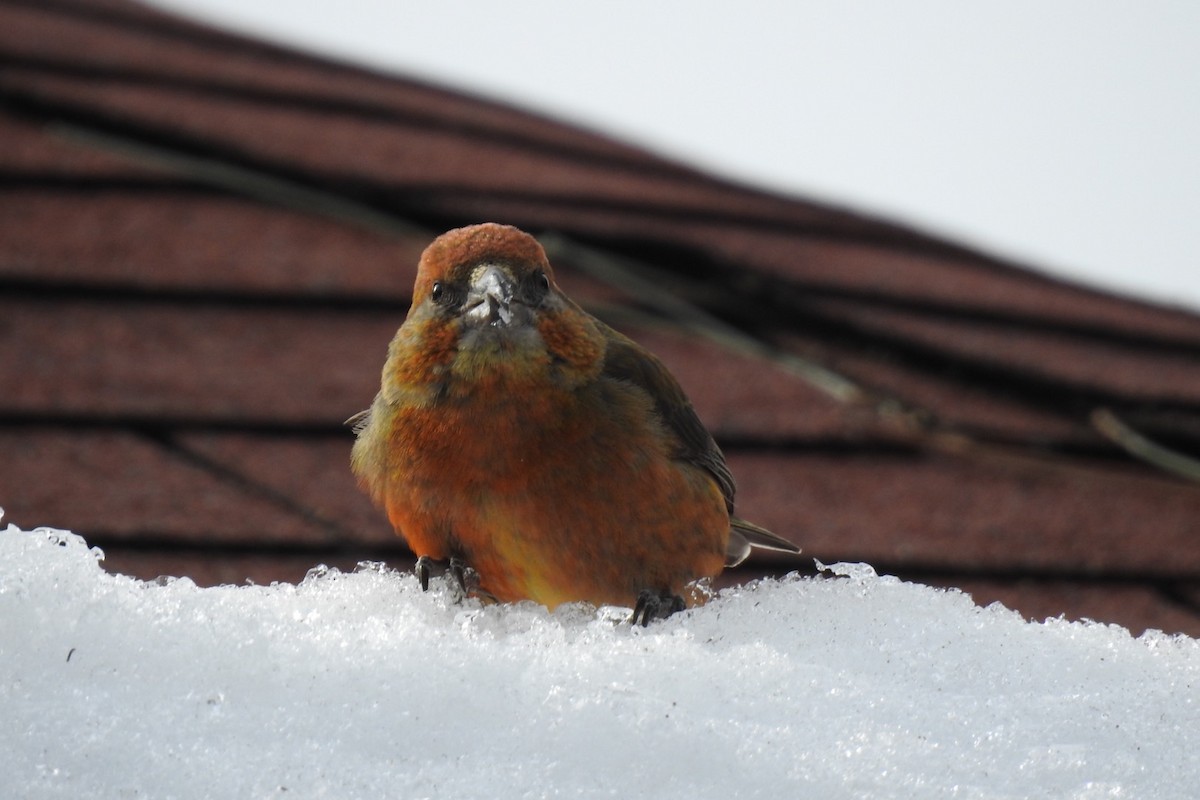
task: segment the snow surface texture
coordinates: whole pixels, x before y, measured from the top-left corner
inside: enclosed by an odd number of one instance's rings
[[[534,604],[484,607],[471,600],[458,604],[441,581],[422,594],[413,575],[366,564],[353,573],[316,569],[299,585],[196,587],[188,578],[145,582],[103,572],[99,552],[71,533],[7,527],[0,539],[0,798],[354,797],[883,798],[1195,798],[1200,796],[1200,640],[1149,633],[1135,640],[1123,627],[1056,620],[1032,624],[1000,606],[976,607],[968,596],[878,576],[866,565],[834,565],[837,577],[772,579],[723,593],[707,605],[641,629],[625,625],[626,610],[571,606],[552,613]]]

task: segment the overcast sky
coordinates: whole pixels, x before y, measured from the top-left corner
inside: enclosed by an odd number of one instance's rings
[[[1200,309],[1200,2],[1026,1],[800,2],[714,3],[651,0],[458,2],[226,0],[151,0],[156,4],[302,48],[490,96],[585,125],[735,179],[896,219],[1059,274],[1150,298]]]

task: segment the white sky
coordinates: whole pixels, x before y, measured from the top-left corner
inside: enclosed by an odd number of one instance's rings
[[[1085,0],[978,2],[713,3],[618,0],[590,4],[535,0],[484,3],[365,0],[286,2],[279,0],[151,0],[268,39],[491,96],[600,130],[725,176],[893,218],[1057,273],[1161,301],[1200,307],[1200,3]]]

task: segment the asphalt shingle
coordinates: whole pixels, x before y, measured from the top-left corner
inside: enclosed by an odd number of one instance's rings
[[[1164,470],[1187,471],[1200,448],[1200,316],[1078,287],[922,232],[832,207],[728,184],[628,145],[487,100],[339,64],[196,25],[124,0],[0,2],[0,505],[17,525],[72,527],[106,550],[108,568],[141,576],[187,575],[202,583],[300,579],[311,565],[381,558],[401,567],[408,555],[348,473],[351,434],[341,423],[373,397],[388,339],[403,319],[419,252],[435,234],[454,225],[489,220],[518,224],[548,241],[561,285],[579,301],[659,354],[680,379],[727,453],[739,485],[738,511],[805,546],[804,561],[761,560],[727,579],[858,558],[902,577],[968,589],[979,602],[1002,601],[1029,616],[1085,617],[1200,636],[1200,484]],[[1096,413],[1102,408],[1164,449],[1118,447]]]

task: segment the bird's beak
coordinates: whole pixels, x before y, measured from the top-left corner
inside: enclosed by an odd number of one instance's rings
[[[513,298],[516,285],[514,279],[506,269],[497,265],[485,264],[474,269],[469,281],[467,296],[464,305],[464,318],[468,324],[478,326],[508,327],[513,321]]]

